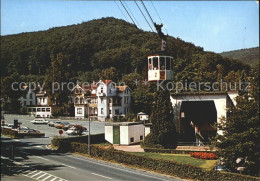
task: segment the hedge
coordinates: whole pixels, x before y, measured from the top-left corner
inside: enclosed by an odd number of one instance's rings
[[[5,128],[1,127],[1,134],[8,136],[11,136],[13,138],[18,138],[19,136],[18,135],[18,131],[13,130],[9,128]]]
[[[204,180],[217,180],[221,181],[226,180],[234,180],[238,181],[253,180],[258,180],[258,178],[250,176],[233,173],[215,171],[215,170],[208,171],[201,168],[190,165],[183,164],[172,161],[152,158],[147,157],[125,152],[112,149],[106,149],[98,146],[92,145],[91,156],[101,158],[105,160],[112,161],[138,167],[138,168],[147,169],[165,174],[173,176],[176,176],[187,179]],[[71,151],[74,152],[87,153],[87,144],[73,142],[71,145]]]
[[[169,149],[165,149],[149,148],[144,148],[145,153],[146,152],[155,153],[163,153],[178,154],[190,154],[192,152],[202,152],[211,153],[215,153],[215,151],[197,151],[183,150]]]
[[[38,132],[30,133],[19,133],[18,131],[10,129],[11,128],[1,128],[1,134],[12,137],[13,138],[22,138],[26,136],[35,137],[41,137],[45,136],[45,133],[36,133]]]
[[[32,137],[44,137],[45,135],[45,133],[18,133],[18,137],[27,137],[25,136]]]
[[[53,146],[57,147],[59,151],[70,151],[71,147],[71,144],[69,144],[73,142],[88,143],[88,135],[83,135],[85,136],[66,137],[54,137],[51,141],[52,146]],[[104,133],[99,133],[101,134],[91,134],[91,144],[105,143],[106,142]]]

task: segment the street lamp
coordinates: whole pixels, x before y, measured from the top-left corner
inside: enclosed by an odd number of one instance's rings
[[[91,155],[91,151],[90,138],[90,110],[89,112],[91,98],[87,98],[88,108],[88,122],[89,126],[88,124],[89,129],[88,132],[88,154]]]

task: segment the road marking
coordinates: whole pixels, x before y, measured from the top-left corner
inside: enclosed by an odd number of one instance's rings
[[[14,139],[13,140],[17,142],[22,140]]]
[[[75,167],[64,164],[63,165],[71,168],[76,169]]]
[[[39,172],[32,176],[30,177],[34,177],[42,173],[42,171]]]
[[[101,175],[95,173],[91,173],[91,174],[105,178],[109,179],[113,179],[112,178]]]
[[[64,179],[63,179],[59,177],[57,177],[53,175],[43,171],[35,170],[32,168],[19,162],[16,162],[13,160],[3,156],[1,156],[1,159],[6,159],[11,161],[17,165],[20,165],[24,167],[22,168],[11,169],[11,171],[15,171],[19,173],[23,171],[22,175],[33,179],[35,180],[39,180],[40,181],[39,179],[46,175],[46,176],[48,176],[41,181],[44,181],[51,177],[55,177],[50,181],[53,181],[57,179],[59,179],[61,181],[69,181]],[[38,178],[32,178],[38,175],[41,174],[43,174],[37,177]],[[23,170],[26,169],[28,170]]]
[[[35,179],[38,179],[46,175],[48,173],[45,173],[40,176]]]
[[[51,161],[51,160],[38,156],[34,156],[41,159],[42,159],[46,161]]]
[[[25,175],[28,176],[38,171],[36,170],[31,172],[27,174]]]
[[[48,161],[52,162],[56,162],[58,161],[53,161],[39,156],[35,156],[35,157]],[[61,164],[63,165],[70,168],[76,169],[78,168],[65,164]]]
[[[44,181],[53,176],[51,175],[50,175],[46,177],[42,180],[40,181]]]
[[[58,177],[56,177],[51,180],[49,181],[53,181]]]
[[[72,157],[80,160],[89,162],[103,166],[105,165],[112,168],[120,170],[131,173],[133,173],[138,175],[142,175],[147,177],[159,179],[161,180],[168,181],[168,180],[158,177],[148,175],[132,171],[116,167],[106,164],[103,163],[103,164],[96,162],[91,161],[86,159],[80,158],[74,156],[70,156],[68,157]]]

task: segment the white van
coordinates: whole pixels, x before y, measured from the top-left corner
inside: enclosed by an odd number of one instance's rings
[[[31,122],[31,123],[36,124],[48,124],[48,121],[44,119],[40,118],[37,118],[32,121]]]

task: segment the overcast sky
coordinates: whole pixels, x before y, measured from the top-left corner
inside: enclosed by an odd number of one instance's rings
[[[183,40],[202,47],[207,51],[212,51],[218,53],[225,51],[255,47],[259,46],[259,5],[254,1],[151,1],[143,1],[150,13],[153,20],[158,23],[163,23],[166,29],[163,29],[164,33],[174,37],[178,37]],[[77,24],[94,19],[98,19],[104,17],[113,17],[126,20],[131,23],[130,19],[119,1],[101,1],[51,0],[1,0],[1,35],[6,35],[44,30],[55,27]],[[134,1],[125,1],[125,5],[129,8],[135,19],[138,27],[147,31],[152,31],[140,12]],[[143,8],[141,2],[137,1],[138,5]],[[156,9],[159,15],[156,14]]]

